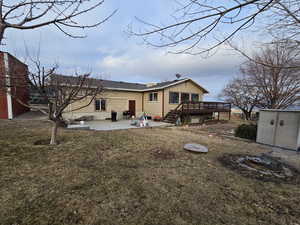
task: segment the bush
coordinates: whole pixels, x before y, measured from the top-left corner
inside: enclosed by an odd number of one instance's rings
[[[235,131],[235,136],[238,137],[252,140],[256,140],[257,130],[257,125],[255,124],[243,124],[239,126],[238,126]]]

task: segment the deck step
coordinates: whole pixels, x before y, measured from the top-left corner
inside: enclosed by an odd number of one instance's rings
[[[179,116],[179,112],[175,110],[172,110],[168,112],[166,116],[165,116],[163,121],[167,123],[172,123],[172,124],[176,123],[177,120]]]

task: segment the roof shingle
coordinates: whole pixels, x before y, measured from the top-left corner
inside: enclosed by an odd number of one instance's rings
[[[174,84],[186,81],[191,79],[180,79],[158,83],[152,86],[147,86],[146,84],[138,83],[134,83],[119,81],[106,80],[102,79],[88,78],[89,79],[94,79],[95,83],[101,85],[104,89],[108,89],[136,91],[140,91],[157,90],[162,89],[166,87],[171,86]],[[78,79],[77,77],[73,76],[69,76],[54,74],[56,75],[52,75],[52,79],[58,79],[66,81],[70,83],[72,83],[76,84],[76,79]],[[203,89],[205,93],[209,93],[206,90],[197,84],[199,87]]]

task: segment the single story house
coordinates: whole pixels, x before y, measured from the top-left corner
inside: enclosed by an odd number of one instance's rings
[[[117,112],[117,118],[121,119],[125,111],[129,112],[131,116],[139,116],[145,113],[148,115],[153,117],[158,116],[162,117],[166,116],[169,111],[176,108],[183,101],[203,101],[203,95],[208,93],[208,91],[190,78],[183,79],[180,79],[158,83],[151,83],[145,84],[106,80],[99,80],[99,85],[102,85],[104,91],[98,96],[97,96],[93,103],[86,107],[77,111],[70,112],[80,106],[91,99],[86,98],[81,102],[76,102],[70,105],[67,110],[63,115],[65,119],[75,119],[82,116],[92,116],[97,120],[103,120],[111,117],[111,112],[113,111]]]

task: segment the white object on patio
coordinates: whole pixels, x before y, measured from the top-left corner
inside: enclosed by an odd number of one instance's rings
[[[141,121],[140,119],[140,127],[145,127],[149,126],[149,122],[148,121],[144,116]]]
[[[141,116],[138,120],[133,120],[131,121],[131,125],[139,127],[147,127],[149,126],[149,122],[145,116]]]

